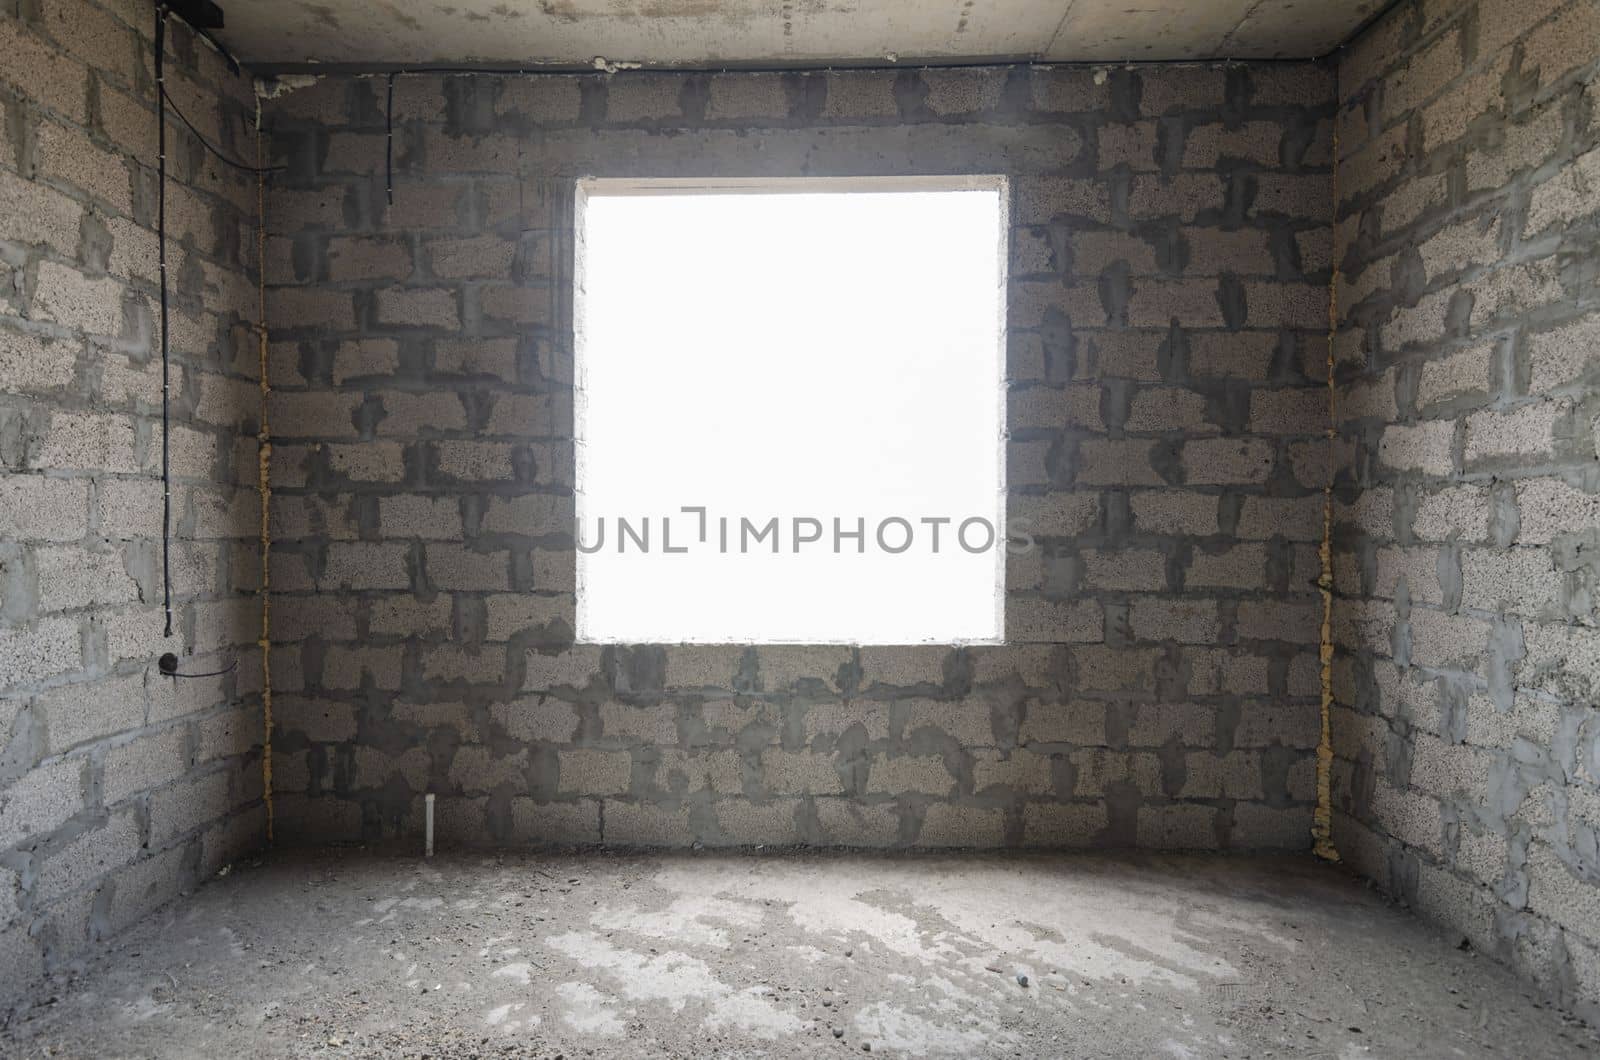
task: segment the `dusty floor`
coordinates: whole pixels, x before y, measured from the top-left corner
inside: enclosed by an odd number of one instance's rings
[[[1455,945],[1342,874],[1306,859],[1151,856],[995,856],[456,854],[426,862],[389,852],[351,849],[279,854],[244,866],[140,926],[74,977],[48,983],[40,1002],[3,1028],[4,1056],[157,1057],[842,1056],[863,1050],[896,1056],[1572,1056],[1595,1048],[1590,1031],[1543,1006],[1502,968]]]

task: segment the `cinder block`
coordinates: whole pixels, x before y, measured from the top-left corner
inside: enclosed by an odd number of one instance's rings
[[[1261,434],[1319,434],[1327,429],[1329,422],[1329,396],[1325,387],[1258,389],[1250,393],[1249,432]]]
[[[994,746],[995,739],[989,703],[980,699],[946,701],[921,698],[896,702],[891,708],[893,716],[898,718],[903,739],[911,742],[920,731],[931,731],[937,737],[949,737],[965,749]]]
[[[452,786],[466,794],[491,793],[500,788],[510,789],[515,795],[528,791],[529,753],[523,748],[514,753],[476,745],[463,745],[457,749],[450,763],[448,778]]]
[[[1324,514],[1324,498],[1316,495],[1295,498],[1245,497],[1235,529],[1238,538],[1250,540],[1284,537],[1291,541],[1320,542],[1322,537]]]
[[[344,742],[354,739],[357,729],[356,710],[355,705],[332,700],[299,696],[280,695],[273,698],[273,719],[278,732],[275,739],[284,734],[299,733],[312,742]]]
[[[75,758],[35,767],[7,787],[5,801],[0,806],[0,849],[10,848],[28,839],[37,840],[47,836],[84,809],[84,759]]]
[[[343,343],[333,353],[333,383],[340,386],[348,381],[366,376],[391,376],[400,368],[400,344],[389,338],[362,338]],[[333,424],[338,428],[342,424]]]
[[[648,747],[671,746],[678,743],[676,708],[670,703],[647,706],[636,706],[620,703],[608,702],[600,705],[599,712],[602,736],[607,739],[631,742],[637,741]]]
[[[1185,481],[1191,485],[1213,485],[1252,484],[1264,482],[1270,474],[1274,456],[1271,444],[1261,439],[1247,438],[1217,438],[1184,442],[1182,453]]]
[[[329,644],[324,655],[320,684],[324,689],[360,689],[365,681],[370,681],[375,689],[398,690],[400,686],[402,648],[398,646],[386,647],[359,643],[352,645]]]
[[[516,242],[493,235],[484,235],[463,239],[434,240],[425,244],[433,275],[440,279],[489,278],[510,279],[511,268],[516,252]]]
[[[1193,223],[1203,213],[1222,210],[1224,204],[1225,184],[1218,174],[1180,174],[1172,177],[1159,177],[1152,175],[1135,175],[1132,179],[1128,202],[1128,216],[1137,221],[1150,221],[1172,218],[1184,223]],[[1197,289],[1177,288],[1187,294],[1190,302],[1197,306],[1204,302]],[[1151,297],[1147,302],[1152,313],[1157,309],[1159,298]],[[1199,325],[1199,319],[1184,322]],[[1157,325],[1164,325],[1167,320],[1158,320]]]
[[[1267,554],[1264,546],[1257,544],[1241,544],[1213,553],[1196,549],[1185,575],[1185,587],[1211,587],[1244,590],[1266,589]]]
[[[380,325],[406,327],[423,327],[454,330],[460,326],[456,292],[448,289],[390,287],[376,293],[376,318]]]
[[[1284,135],[1283,127],[1276,122],[1253,121],[1231,128],[1218,123],[1199,125],[1189,129],[1184,140],[1182,162],[1183,168],[1214,170],[1225,160],[1231,163],[1242,162],[1257,166],[1276,167],[1280,161],[1280,145]]]
[[[1215,276],[1225,273],[1240,276],[1275,276],[1276,266],[1271,244],[1271,232],[1261,228],[1221,229],[1197,228],[1182,228],[1181,234],[1188,251],[1185,273],[1194,276]]]
[[[998,69],[935,69],[923,70],[922,80],[927,90],[927,104],[930,110],[941,116],[970,115],[994,110],[999,106],[1005,85],[1006,71]]]
[[[1090,385],[1074,385],[1063,388],[1037,387],[1009,391],[1008,396],[1008,424],[1011,430],[1082,428],[1097,431],[1106,429],[1100,415],[1100,389]]]
[[[1124,430],[1137,433],[1182,431],[1186,436],[1217,434],[1221,428],[1207,421],[1207,398],[1202,394],[1181,387],[1142,387],[1133,394],[1126,419],[1123,424]]]
[[[1020,726],[1018,739],[1022,745],[1049,744],[1090,745],[1104,744],[1106,737],[1106,710],[1103,704],[1091,700],[1071,701],[1059,703],[1029,700],[1025,708],[1025,715]],[[1136,653],[1133,659],[1137,666],[1139,658]]]
[[[654,783],[659,790],[677,795],[706,791],[724,795],[736,795],[744,792],[744,763],[741,753],[731,750],[692,752],[668,749],[661,752]]]
[[[1004,815],[1000,809],[942,803],[928,805],[914,845],[926,847],[975,847],[990,848],[1002,845],[1004,836]]]
[[[107,926],[111,932],[120,932],[177,896],[189,883],[184,863],[187,852],[185,847],[179,846],[145,859],[120,872],[113,881],[112,898],[108,907]]]
[[[8,984],[8,995],[38,981],[44,974],[43,956],[40,942],[30,934],[29,926],[25,921],[0,929],[0,980]]]
[[[1563,574],[1555,565],[1556,558],[1550,551],[1540,548],[1517,548],[1504,550],[1468,549],[1461,552],[1461,606],[1484,611],[1508,611],[1528,617],[1555,617],[1560,605]]]
[[[510,590],[510,554],[503,550],[481,550],[445,542],[430,542],[425,549],[426,574],[428,583],[436,589],[499,592]]]
[[[1190,337],[1189,368],[1193,375],[1239,378],[1263,382],[1267,377],[1278,339],[1275,334],[1260,332],[1239,332],[1235,333],[1201,332]]]
[[[1059,219],[1077,218],[1105,224],[1111,220],[1111,193],[1104,181],[1062,177],[1018,176],[1011,183],[1014,222],[1018,224],[1043,224]]]
[[[1076,484],[1088,486],[1155,486],[1164,484],[1164,480],[1152,462],[1157,446],[1154,441],[1142,439],[1109,439],[1089,438],[1079,443],[1077,454]]]
[[[894,73],[874,72],[844,72],[827,77],[827,95],[822,117],[828,119],[891,118],[898,116],[899,110],[894,95]]]
[[[1052,757],[1021,748],[1008,752],[979,750],[974,756],[973,773],[973,792],[980,795],[997,788],[1008,790],[1016,794],[1039,795],[1050,795],[1053,788]]]
[[[676,808],[608,799],[603,802],[604,821],[603,838],[606,843],[648,846],[687,846],[700,837],[690,825],[688,808],[684,807]]]
[[[1305,850],[1311,846],[1312,807],[1274,807],[1255,802],[1240,802],[1234,808],[1233,824],[1230,834],[1230,847],[1243,849],[1264,848],[1279,850]]]
[[[1228,798],[1240,800],[1259,800],[1264,798],[1259,755],[1241,751],[1235,751],[1225,755],[1197,752],[1184,755],[1185,779],[1179,794],[1183,799],[1205,799]]]
[[[1491,632],[1490,623],[1464,615],[1452,615],[1415,606],[1410,612],[1410,661],[1415,665],[1438,669],[1453,668],[1476,671],[1483,665]]]
[[[84,662],[78,619],[74,617],[59,617],[39,620],[31,625],[0,628],[0,689],[8,689],[24,683],[30,684],[78,669]]]
[[[560,791],[592,796],[601,796],[627,793],[631,786],[632,756],[629,752],[584,749],[561,750],[559,757]]]
[[[336,283],[383,279],[399,281],[409,279],[414,271],[410,242],[402,238],[389,236],[374,237],[352,236],[329,239],[326,254],[329,279]],[[420,323],[413,317],[429,312],[420,305],[408,304],[402,292],[390,288],[378,295],[379,322],[389,324]]]
[[[1254,640],[1277,640],[1295,643],[1314,643],[1318,640],[1320,621],[1320,607],[1310,604],[1279,601],[1245,601],[1240,603],[1236,621],[1236,632],[1240,638]]]
[[[1080,797],[1103,797],[1109,785],[1131,782],[1141,794],[1152,795],[1160,790],[1161,767],[1159,758],[1153,754],[1118,751],[1101,748],[1092,748],[1070,753],[1069,758],[1077,770],[1074,794]]]
[[[50,427],[33,452],[28,464],[37,469],[131,473],[140,471],[138,428],[131,417],[89,412],[64,412],[57,410],[50,415]],[[174,438],[174,448],[179,446]]]
[[[346,173],[364,176],[378,172],[384,168],[389,139],[383,134],[371,133],[333,132],[329,135],[326,153],[322,160],[319,173]],[[410,82],[410,77],[397,80],[397,97],[400,85]],[[400,110],[397,100],[396,112]]]
[[[1403,582],[1410,601],[1438,606],[1443,605],[1443,592],[1438,571],[1440,557],[1437,550],[1429,548],[1404,549],[1388,547],[1376,551],[1376,572],[1372,595],[1384,599],[1396,599]]]
[[[1184,280],[1180,281],[1136,280],[1132,283],[1127,305],[1127,322],[1131,327],[1165,327],[1175,322],[1184,327],[1222,327],[1224,322],[1217,284],[1210,280]]]
[[[607,78],[605,83],[607,96],[606,119],[610,122],[656,121],[681,117],[680,95],[683,89],[684,78],[668,74],[657,74],[625,72]]]
[[[434,343],[434,371],[440,373],[467,375],[487,375],[506,382],[514,382],[517,377],[517,354],[515,341],[506,339],[449,340],[441,339]]]
[[[528,798],[512,799],[512,838],[519,842],[588,844],[600,842],[600,800],[582,799],[572,802],[556,802],[540,803]]]
[[[1529,335],[1527,339],[1527,357],[1529,364],[1529,393],[1538,394],[1569,385],[1592,377],[1600,360],[1600,314],[1590,314],[1564,326]]]
[[[1390,425],[1385,428],[1378,449],[1379,461],[1398,471],[1414,471],[1429,475],[1441,476],[1450,474],[1453,466],[1452,455],[1456,425],[1452,420],[1436,420],[1413,425]]]
[[[312,327],[330,330],[336,333],[354,331],[355,323],[353,296],[349,292],[331,291],[318,288],[294,288],[281,287],[268,290],[268,320],[284,322],[278,327],[285,330],[308,329]]]
[[[406,589],[412,585],[408,568],[410,549],[406,544],[364,542],[334,542],[328,546],[324,570],[318,581],[321,586],[351,590]]]
[[[1024,532],[1037,537],[1071,537],[1091,532],[1100,520],[1099,496],[1093,492],[1052,492],[1044,494],[1011,494],[1008,499],[1008,531],[1013,535]]]
[[[508,480],[513,477],[512,446],[501,443],[469,441],[441,441],[433,445],[438,471],[449,478],[462,481],[479,481]]]
[[[799,821],[798,815],[802,802],[796,799],[778,799],[763,804],[743,799],[723,799],[714,804],[716,817],[721,833],[717,845],[740,845],[793,844],[804,842],[806,838]]]
[[[379,519],[383,535],[389,539],[417,537],[426,539],[459,540],[463,532],[458,500],[454,498],[417,495],[399,495],[379,498]]]
[[[1124,164],[1135,172],[1156,170],[1160,167],[1157,155],[1157,123],[1153,121],[1142,121],[1129,124],[1103,124],[1097,131],[1097,152],[1099,167],[1102,171]]]
[[[788,96],[784,76],[779,74],[726,74],[710,78],[706,116],[708,121],[735,121],[747,119],[772,119],[786,117],[789,111]]]
[[[1209,536],[1219,533],[1218,508],[1218,497],[1210,495],[1174,489],[1170,490],[1141,490],[1130,493],[1129,502],[1136,530],[1145,533],[1180,536]]]
[[[1082,600],[1070,603],[1054,601],[1040,597],[1009,594],[1005,606],[1006,641],[1027,644],[1050,643],[1094,643],[1104,639],[1104,611],[1098,601]]]
[[[105,679],[90,683],[69,685],[43,694],[34,701],[35,716],[42,716],[48,736],[47,744],[50,754],[60,754],[80,744],[139,727],[145,723],[146,704],[143,678],[140,674]]]
[[[1550,476],[1518,480],[1514,485],[1519,514],[1517,542],[1526,545],[1551,544],[1563,535],[1579,533],[1600,525],[1600,493],[1575,487],[1560,479]],[[1446,530],[1447,522],[1443,518],[1430,521],[1428,529],[1438,531]],[[1486,527],[1469,539],[1482,540],[1486,533]],[[1487,510],[1487,490],[1474,490],[1486,499],[1482,507]],[[1419,506],[1417,533],[1421,535],[1422,514]]]
[[[228,773],[213,772],[152,794],[149,801],[150,847],[158,850],[194,831],[204,824],[225,813],[228,808]]]
[[[1190,598],[1168,599],[1139,595],[1133,599],[1129,612],[1129,627],[1134,639],[1140,641],[1175,641],[1181,643],[1213,643],[1221,636],[1221,622],[1216,601]]]
[[[579,726],[579,718],[570,704],[542,697],[535,697],[494,704],[490,708],[491,718],[513,739],[525,742],[571,743],[576,737]]]
[[[519,117],[536,124],[568,122],[577,120],[580,112],[581,91],[578,79],[542,78],[512,78],[503,80],[496,104],[496,114]]]
[[[860,700],[849,703],[818,703],[807,706],[802,721],[806,743],[810,744],[818,737],[838,737],[859,726],[869,741],[887,740],[890,732],[890,711],[886,704]],[[708,713],[706,720],[708,727],[712,725],[713,718]],[[739,731],[735,727],[731,732]]]
[[[0,537],[18,541],[77,541],[88,533],[88,482],[9,473],[0,480]],[[103,504],[107,497],[123,495],[114,482],[101,485]]]
[[[1467,416],[1463,458],[1467,463],[1508,458],[1514,458],[1520,461],[1538,461],[1549,457],[1559,440],[1557,436],[1559,426],[1573,407],[1565,401],[1539,401],[1521,405],[1509,411],[1486,409]]]
[[[891,755],[885,754],[872,757],[866,789],[869,794],[889,794],[893,795],[922,794],[945,796],[952,792],[956,781],[946,767],[941,755]]]
[[[854,799],[830,798],[817,798],[814,803],[822,831],[823,841],[828,844],[844,846],[889,847],[897,844],[900,832],[900,820],[893,803],[864,804]]]
[[[422,136],[422,151],[428,171],[432,173],[489,174],[516,174],[519,170],[519,140],[512,135],[499,133],[483,135],[458,134],[449,127],[429,126],[424,128]]]
[[[1107,810],[1102,803],[1035,804],[1027,805],[1024,812],[1023,844],[1027,846],[1042,847],[1077,848],[1092,846],[1108,824]]]
[[[1140,846],[1158,849],[1214,849],[1220,846],[1217,834],[1217,809],[1211,806],[1186,803],[1147,804],[1139,806],[1137,813],[1136,841]]]
[[[1600,211],[1594,202],[1592,189],[1600,176],[1600,146],[1573,161],[1558,173],[1535,188],[1531,194],[1524,230],[1525,237],[1538,236],[1556,225],[1569,225]]]

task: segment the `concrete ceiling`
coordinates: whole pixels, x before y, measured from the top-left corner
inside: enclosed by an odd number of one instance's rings
[[[221,0],[228,26],[217,35],[244,60],[263,67],[296,68],[315,63],[354,66],[435,63],[588,65],[594,58],[668,66],[805,66],[831,62],[882,65],[888,56],[907,63],[988,60],[1097,61],[1316,57],[1331,51],[1371,17],[1387,0],[560,0]]]

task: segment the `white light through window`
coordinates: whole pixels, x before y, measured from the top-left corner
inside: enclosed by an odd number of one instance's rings
[[[749,181],[582,181],[578,198],[578,638],[601,643],[943,643],[1000,641],[1002,634],[1003,523],[1002,352],[1006,203],[1000,178]]]

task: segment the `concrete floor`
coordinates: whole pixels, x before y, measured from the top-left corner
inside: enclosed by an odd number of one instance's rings
[[[389,851],[337,849],[278,853],[232,872],[138,927],[76,974],[55,980],[3,1030],[5,1056],[156,1057],[842,1056],[863,1050],[895,1056],[1147,1057],[1578,1056],[1596,1048],[1592,1033],[1542,1004],[1504,969],[1457,946],[1337,870],[1306,859],[1151,856],[881,856],[809,854],[453,854],[425,862]]]

